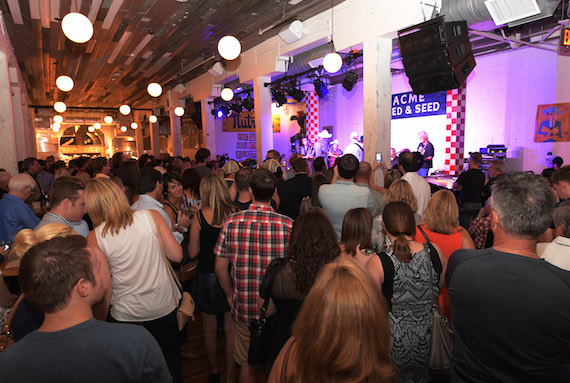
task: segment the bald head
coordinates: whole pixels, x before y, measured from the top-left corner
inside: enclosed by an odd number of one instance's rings
[[[36,186],[35,180],[27,173],[21,173],[16,175],[11,178],[8,184],[9,189],[9,193],[22,199],[25,200],[32,194]]]
[[[365,162],[360,162],[359,167],[359,169],[355,177],[355,182],[363,182],[368,183],[368,181],[370,177],[372,172],[372,168],[370,164],[370,163],[363,161]]]

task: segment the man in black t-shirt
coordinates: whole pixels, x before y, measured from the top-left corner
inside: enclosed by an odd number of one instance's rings
[[[468,170],[460,174],[457,180],[454,184],[454,189],[460,191],[460,225],[466,229],[468,229],[471,222],[475,217],[482,206],[482,199],[483,189],[485,182],[485,175],[480,169],[482,158],[481,154],[477,152],[470,153],[469,168]]]
[[[149,332],[141,326],[102,322],[93,318],[92,307],[104,301],[111,287],[111,276],[106,258],[100,251],[89,248],[85,237],[75,236],[57,237],[32,247],[21,260],[19,278],[26,299],[46,315],[40,328],[26,336],[0,354],[0,369],[2,373],[2,382],[80,382],[84,383],[107,382],[173,382],[159,345]]]
[[[567,352],[570,339],[570,273],[554,266],[539,258],[536,253],[537,238],[549,227],[555,203],[555,197],[550,187],[533,174],[514,173],[505,175],[496,180],[490,200],[491,206],[491,229],[494,235],[493,248],[479,250],[458,250],[450,257],[446,273],[446,280],[451,303],[452,321],[455,332],[454,359],[452,382],[559,382],[562,353]]]
[[[433,166],[434,146],[429,140],[428,134],[424,131],[420,131],[418,135],[421,142],[418,146],[417,151],[421,153],[423,157],[423,162],[422,166],[418,170],[418,175],[425,177],[428,175],[429,169]]]

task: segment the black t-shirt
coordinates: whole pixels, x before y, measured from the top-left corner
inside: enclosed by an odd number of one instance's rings
[[[483,172],[479,169],[470,169],[460,174],[456,182],[463,187],[460,193],[460,201],[465,202],[482,203],[482,194],[483,188],[485,181],[485,176]]]
[[[458,250],[450,257],[446,274],[446,280],[451,303],[453,325],[455,332],[453,382],[558,382],[561,354],[567,349],[570,338],[570,273],[539,259],[499,252],[491,248],[482,250]]]
[[[426,145],[423,142],[418,145],[418,151],[422,152],[421,151],[421,150],[425,145],[425,150],[423,155],[424,159],[426,157],[432,157],[433,159],[434,153],[434,147],[432,143],[428,141]],[[433,164],[433,163],[432,159],[428,160],[424,160],[422,167],[423,168],[432,168]]]
[[[161,349],[150,333],[143,326],[102,322],[94,319],[90,319],[75,326],[57,332],[42,332],[36,331],[31,333],[0,354],[1,381],[5,383],[18,382],[79,382],[83,383],[116,382],[162,382],[167,383],[172,381]]]

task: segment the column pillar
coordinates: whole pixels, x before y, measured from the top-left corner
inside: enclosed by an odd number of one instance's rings
[[[306,127],[306,135],[311,144],[315,143],[317,139],[317,135],[320,131],[319,114],[319,97],[315,91],[305,91],[306,116],[305,129]]]
[[[464,158],[465,120],[466,98],[466,86],[464,83],[460,88],[447,91],[446,104],[447,121],[446,128],[446,137],[445,160],[444,168],[445,174],[453,175],[457,175],[463,170]]]
[[[200,147],[203,148],[207,148],[211,153],[211,157],[215,158],[216,153],[216,135],[215,131],[216,125],[216,121],[215,117],[211,113],[211,108],[209,103],[214,101],[212,97],[206,98],[201,101],[202,128],[202,141]]]
[[[364,42],[363,51],[363,110],[364,160],[374,165],[376,152],[381,152],[386,161],[390,159],[391,136],[391,72],[390,67],[392,48],[392,39],[387,37],[378,37]],[[375,180],[376,184],[383,186],[383,177],[379,171]]]
[[[260,166],[267,151],[273,149],[273,139],[271,97],[270,90],[263,85],[266,83],[271,83],[271,77],[258,77],[254,79],[254,103],[256,140],[257,156],[258,163]]]
[[[15,128],[12,111],[12,102],[8,64],[6,54],[0,51],[0,115],[4,117],[0,119],[0,142],[2,142],[2,149],[0,152],[0,167],[4,168],[14,175],[18,173],[17,163],[18,161],[18,153],[16,143]]]
[[[155,123],[150,123],[149,121],[150,133],[151,149],[151,153],[154,157],[158,157],[160,153],[160,139],[159,124],[160,120],[159,120]],[[154,109],[153,112],[157,117],[160,115],[160,109]]]
[[[176,116],[174,113],[174,109],[179,105],[179,101],[177,95],[174,91],[168,91],[168,96],[170,111],[169,109],[170,120],[171,136],[173,147],[173,156],[182,156],[182,150],[181,127],[181,117]]]
[[[138,128],[135,131],[136,144],[137,152],[137,156],[140,157],[143,153],[144,155],[144,145],[142,127],[142,123],[141,123],[143,119],[144,111],[134,111],[133,115],[134,121],[134,122],[138,124]]]

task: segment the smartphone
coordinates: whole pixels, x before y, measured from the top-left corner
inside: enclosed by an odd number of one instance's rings
[[[376,153],[376,162],[381,162],[382,160],[382,153]]]

